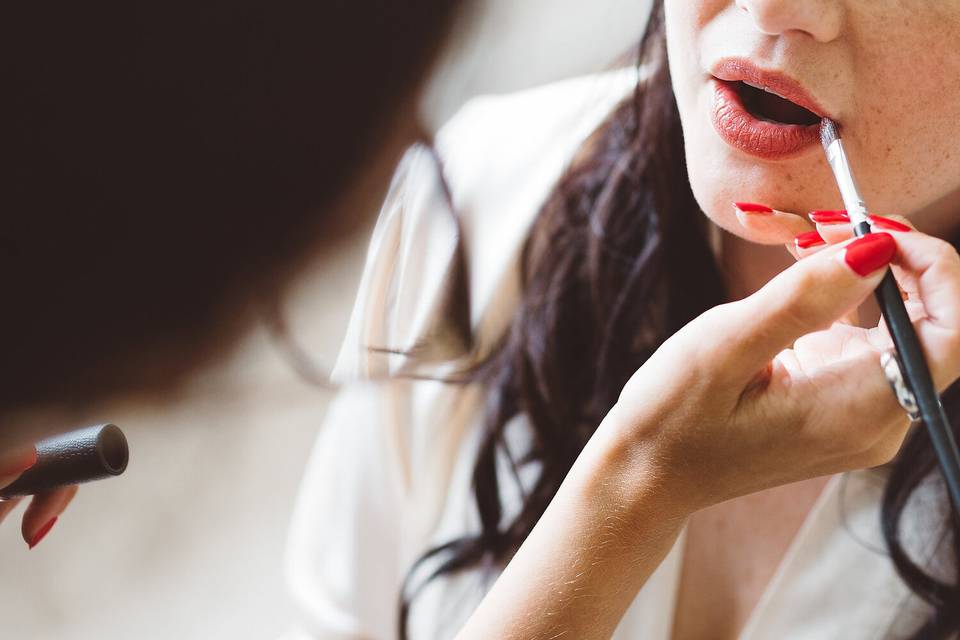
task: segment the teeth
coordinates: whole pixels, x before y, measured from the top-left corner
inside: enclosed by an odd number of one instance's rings
[[[785,100],[790,101],[789,99],[781,95],[767,87],[758,85],[745,81],[740,81],[745,84],[756,89],[769,93],[778,97]]]

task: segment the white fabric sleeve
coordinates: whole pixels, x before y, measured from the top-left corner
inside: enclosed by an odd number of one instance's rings
[[[402,578],[400,563],[400,534],[402,486],[396,448],[387,427],[386,389],[359,383],[342,390],[331,405],[324,426],[312,452],[292,523],[285,568],[287,583],[299,612],[300,631],[290,637],[332,640],[381,639],[394,637],[396,606]]]
[[[363,275],[346,337],[332,378],[343,386],[331,405],[307,466],[291,525],[285,563],[286,582],[298,611],[298,628],[286,637],[320,639],[395,638],[399,596],[406,571],[425,545],[442,507],[448,485],[444,478],[451,472],[463,431],[438,418],[436,411],[424,412],[425,420],[413,420],[413,394],[408,383],[388,380],[405,362],[405,356],[377,351],[377,347],[402,351],[414,348],[423,335],[438,335],[436,318],[445,316],[443,307],[450,292],[450,272],[457,259],[458,233],[436,162],[430,151],[417,145],[408,152],[398,168],[371,239]],[[451,393],[442,385],[417,385],[426,395],[419,404],[435,407],[437,396]]]
[[[417,350],[427,336],[440,338],[445,330],[437,324],[448,321],[445,307],[453,293],[453,275],[458,255],[459,236],[456,218],[449,201],[438,162],[430,150],[420,144],[407,151],[397,169],[370,241],[364,270],[344,341],[331,377],[335,382],[344,383],[359,379],[378,378],[397,374],[408,359],[403,353]]]

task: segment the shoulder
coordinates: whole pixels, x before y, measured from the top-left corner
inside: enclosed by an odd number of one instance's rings
[[[334,376],[337,381],[395,374],[407,363],[406,353],[423,353],[423,345],[440,345],[443,359],[458,351],[463,337],[450,320],[455,317],[467,329],[482,340],[494,341],[516,300],[517,286],[511,275],[529,227],[550,191],[584,140],[593,132],[637,83],[638,71],[629,69],[573,79],[508,95],[484,96],[469,101],[437,134],[433,150],[420,144],[409,151],[399,166],[370,243],[360,289]]]
[[[515,195],[519,184],[527,184],[538,177],[555,181],[583,142],[603,121],[617,104],[628,96],[637,83],[637,69],[620,69],[610,72],[580,77],[508,94],[479,96],[466,103],[437,134],[436,145],[456,204],[468,207],[482,205],[491,193],[498,192],[502,198]]]

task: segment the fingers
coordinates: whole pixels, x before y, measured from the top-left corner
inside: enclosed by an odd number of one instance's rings
[[[909,428],[910,420],[898,403],[880,365],[879,355],[875,351],[863,349],[816,371],[812,378],[801,378],[795,393],[802,398],[814,393],[823,407],[831,407],[832,418],[818,423],[825,432],[815,440],[835,449],[836,454],[842,456],[859,451],[857,466],[872,467],[889,462],[897,452]],[[851,381],[856,381],[856,392],[851,394]],[[824,455],[830,456],[831,451],[823,451]],[[810,386],[816,389],[803,388]]]
[[[0,490],[13,482],[25,471],[34,465],[37,460],[37,453],[34,445],[28,444],[0,451]]]
[[[14,510],[21,500],[21,498],[17,497],[1,502],[0,503],[0,523],[8,516],[10,512]]]
[[[836,244],[846,241],[854,237],[853,228],[846,210],[817,210],[809,214],[810,219],[816,224],[817,232],[823,243],[812,246],[808,249],[799,249],[790,251],[799,259],[805,257],[827,245]],[[869,218],[873,232],[883,231],[894,232],[904,232],[916,230],[907,218],[897,215],[882,216],[871,214]],[[911,279],[909,275],[903,273],[897,266],[893,265],[894,274],[902,291],[910,292],[911,284]],[[794,240],[798,244],[802,243],[803,238],[799,236]]]
[[[766,244],[790,243],[797,235],[814,230],[813,224],[804,217],[791,213],[772,209],[764,205],[740,202],[734,204],[735,213],[740,224],[748,231],[750,241]]]
[[[819,251],[827,245],[826,241],[816,229],[799,235],[794,238],[792,244],[793,250],[792,252],[796,258],[802,259]]]
[[[870,215],[872,230],[893,233],[897,238],[899,251],[891,266],[905,299],[905,304],[926,351],[938,388],[943,388],[953,382],[960,373],[960,355],[957,335],[960,331],[960,302],[957,297],[960,292],[960,262],[953,247],[943,240],[918,232],[906,217],[892,215],[886,216]],[[854,234],[846,211],[815,211],[809,217],[816,223],[818,232],[828,244],[845,241]],[[889,336],[885,325],[881,325],[881,332],[885,340]]]
[[[49,532],[59,516],[67,507],[77,493],[78,487],[74,485],[39,494],[34,497],[24,513],[22,524],[22,532],[23,538],[32,550]]]
[[[816,225],[817,230],[828,244],[835,244],[844,241],[854,236],[850,218],[845,210],[818,210],[810,213],[809,217]],[[902,216],[894,215],[869,215],[872,231],[888,231],[903,232],[910,231],[915,229],[908,219]]]
[[[726,342],[714,345],[720,358],[734,370],[744,372],[748,380],[758,370],[766,365],[780,352],[802,336],[828,327],[860,304],[878,285],[898,246],[890,234],[877,233],[839,245],[828,247],[786,269],[756,293],[738,302],[718,307],[712,318],[717,327],[711,329],[717,336],[726,336]]]
[[[901,233],[897,235],[898,253],[893,263],[910,276],[912,290],[910,301],[922,303],[922,316],[915,325],[938,387],[942,389],[954,381],[960,373],[960,257],[952,245],[943,240],[920,233]]]
[[[37,460],[37,453],[35,447],[31,444],[13,448],[0,452],[0,489],[9,485],[13,482],[25,471],[34,465]],[[14,498],[0,503],[0,521],[1,523],[19,503],[21,498]]]
[[[24,539],[32,550],[51,529],[59,516],[71,502],[77,491],[76,485],[38,494],[33,497],[30,504],[24,512],[21,531]],[[31,444],[0,453],[0,488],[6,487],[16,480],[22,473],[34,465],[38,459],[35,446]],[[20,497],[0,503],[0,522],[21,502]]]

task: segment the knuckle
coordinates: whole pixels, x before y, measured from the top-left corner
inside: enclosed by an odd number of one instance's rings
[[[793,286],[775,301],[768,315],[768,322],[777,326],[784,327],[797,334],[803,334],[822,327],[823,323],[820,319],[819,306],[810,294],[818,285],[818,279],[812,275],[806,274],[797,279]]]
[[[933,238],[931,250],[932,258],[935,263],[941,263],[949,265],[960,265],[960,255],[952,244],[940,238]]]
[[[687,369],[692,376],[688,383],[700,388],[718,388],[729,376],[728,363],[732,354],[738,343],[738,333],[732,329],[737,324],[733,316],[737,311],[736,302],[719,305],[704,312],[688,324],[680,334],[675,334],[674,338],[679,338],[676,342],[672,356],[675,360],[688,363]]]
[[[724,342],[723,338],[727,333],[724,328],[729,324],[728,318],[735,307],[736,303],[725,303],[709,309],[701,314],[688,325],[685,332],[683,344],[690,354],[702,357],[715,356],[719,346]],[[714,335],[714,339],[709,338]]]

